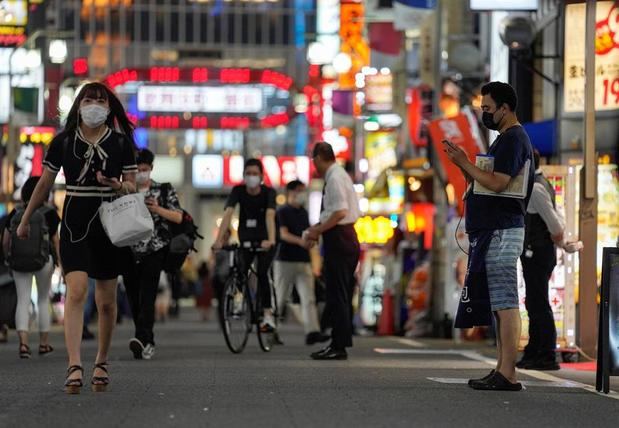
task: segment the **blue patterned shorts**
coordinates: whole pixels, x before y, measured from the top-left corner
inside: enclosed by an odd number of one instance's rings
[[[510,309],[517,309],[519,305],[518,291],[517,262],[523,250],[524,238],[524,228],[495,230],[486,255],[486,270],[490,301],[492,312],[496,311]]]

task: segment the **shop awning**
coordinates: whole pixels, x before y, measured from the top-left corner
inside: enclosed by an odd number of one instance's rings
[[[544,120],[546,121],[524,123],[523,125],[529,137],[534,148],[538,150],[542,156],[552,156],[554,153],[556,145],[556,120]]]

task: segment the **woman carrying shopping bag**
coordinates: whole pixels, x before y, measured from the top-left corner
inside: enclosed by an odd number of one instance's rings
[[[91,380],[93,391],[105,391],[109,381],[107,362],[113,329],[116,321],[116,301],[117,279],[121,271],[122,264],[128,256],[127,250],[113,245],[105,232],[98,214],[100,206],[105,202],[113,201],[119,195],[133,193],[135,189],[135,175],[137,170],[132,126],[121,103],[111,90],[102,84],[97,82],[85,85],[76,98],[67,118],[65,129],[52,140],[44,162],[45,169],[19,225],[17,235],[23,239],[29,236],[29,221],[34,212],[42,203],[53,185],[56,176],[62,167],[66,178],[66,191],[60,235],[60,259],[67,285],[67,294],[65,306],[65,339],[69,358],[65,392],[72,394],[79,393],[83,383],[83,372],[80,349],[83,324],[83,308],[87,293],[88,276],[96,280],[96,302],[98,310],[99,345]]]
[[[54,351],[48,340],[51,322],[50,309],[50,292],[52,277],[57,260],[58,240],[58,228],[60,220],[55,209],[45,205],[38,208],[34,213],[29,224],[30,232],[29,240],[21,240],[15,235],[22,216],[41,177],[30,177],[23,185],[21,191],[23,205],[16,208],[9,214],[6,225],[2,232],[2,242],[6,260],[14,278],[17,294],[17,304],[15,316],[16,328],[19,338],[19,356],[23,359],[30,359],[31,353],[28,342],[32,285],[33,277],[36,281],[37,291],[38,320],[40,340],[38,352],[41,356]]]

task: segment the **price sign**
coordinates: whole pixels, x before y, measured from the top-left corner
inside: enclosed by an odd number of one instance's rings
[[[595,77],[595,111],[615,110],[619,108],[619,5],[612,1],[597,1],[596,6]],[[585,73],[584,69],[585,55],[586,5],[583,3],[566,5],[565,42],[564,86],[564,112],[583,112],[585,96]]]

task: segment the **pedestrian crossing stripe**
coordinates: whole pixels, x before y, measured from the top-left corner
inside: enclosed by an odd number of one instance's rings
[[[519,381],[525,387],[541,387],[564,388],[582,388],[582,385],[580,383],[569,381]],[[426,379],[436,382],[446,384],[459,384],[468,385],[469,378],[449,378],[433,377],[429,377]]]
[[[447,349],[448,350],[426,349],[413,349],[391,348],[375,348],[374,351],[380,354],[404,354],[427,355],[459,355],[465,358],[485,363],[491,366],[496,366],[496,360],[484,356],[475,351]],[[547,385],[551,384],[560,384],[564,382],[570,382],[552,375],[549,373],[532,370],[518,370],[524,374],[536,378],[542,381]],[[603,397],[612,399],[619,400],[619,393],[612,391],[608,394],[597,392],[594,386],[589,385],[578,382],[571,382],[578,386],[569,386],[576,387]],[[524,381],[524,385],[531,384]],[[468,383],[468,379],[465,379],[466,383]]]

